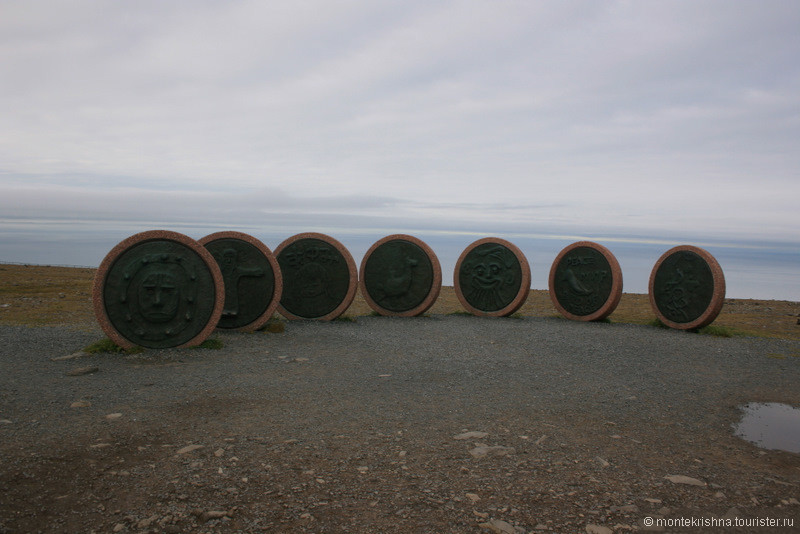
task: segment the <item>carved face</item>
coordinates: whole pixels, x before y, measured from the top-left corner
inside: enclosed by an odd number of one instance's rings
[[[479,309],[490,311],[501,309],[511,301],[506,294],[518,279],[514,268],[515,258],[511,252],[502,246],[489,247],[482,245],[469,253],[462,267],[462,289],[468,301],[474,306]]]
[[[231,270],[235,268],[237,263],[237,251],[231,248],[227,248],[222,252],[220,264],[222,269],[226,271]]]
[[[468,267],[472,285],[474,288],[482,290],[495,290],[502,284],[510,283],[513,279],[513,274],[508,269],[510,262],[502,257],[502,250],[494,250],[473,261]]]
[[[142,281],[140,291],[138,291],[140,312],[146,320],[157,323],[169,322],[176,316],[180,300],[180,287],[175,277],[171,273],[155,271],[147,275]]]

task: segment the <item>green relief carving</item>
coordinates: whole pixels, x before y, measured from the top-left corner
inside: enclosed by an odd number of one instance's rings
[[[712,301],[714,290],[714,281],[711,269],[706,261],[696,253],[689,251],[679,251],[667,257],[660,265],[655,276],[653,290],[655,302],[663,316],[676,323],[689,323],[699,318],[708,308]]]
[[[521,287],[522,269],[518,259],[514,253],[505,246],[495,243],[484,243],[471,250],[462,261],[459,274],[459,285],[462,295],[471,306],[481,311],[490,312],[500,310],[511,304],[518,295]]]
[[[205,245],[217,261],[222,273],[225,286],[225,303],[218,327],[223,328],[239,328],[249,325],[259,318],[266,310],[273,298],[275,287],[275,279],[273,269],[267,257],[255,246],[241,239],[224,238],[211,241]]]
[[[433,266],[430,259],[423,249],[414,243],[399,238],[382,244],[371,253],[366,263],[364,271],[365,289],[374,302],[384,309],[401,313],[416,308],[426,299],[432,290],[434,274]]]
[[[151,240],[133,246],[118,257],[107,273],[103,293],[106,312],[110,322],[121,335],[137,345],[153,348],[166,348],[180,345],[189,341],[201,332],[209,322],[215,305],[215,287],[211,272],[201,257],[192,250],[180,243],[168,240]]]
[[[350,282],[350,274],[346,260],[335,247],[321,240],[313,238],[298,239],[284,248],[277,257],[283,278],[283,291],[281,299],[281,306],[296,316],[310,319],[322,317],[334,311],[345,300]]]
[[[591,247],[577,247],[565,255],[556,267],[554,286],[556,299],[565,310],[576,316],[587,316],[599,310],[607,301],[611,294],[613,279],[612,269],[608,261],[602,253]]]

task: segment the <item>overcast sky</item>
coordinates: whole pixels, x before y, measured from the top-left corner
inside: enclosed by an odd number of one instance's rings
[[[792,1],[415,1],[70,1],[0,2],[0,218],[57,218],[140,221],[143,229],[180,221],[204,221],[223,230],[245,223],[330,225],[412,231],[419,228],[506,230],[532,233],[569,232],[581,235],[675,236],[702,239],[779,240],[797,242],[800,173],[800,2]]]

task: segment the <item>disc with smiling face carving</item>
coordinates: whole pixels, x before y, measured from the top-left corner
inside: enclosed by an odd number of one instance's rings
[[[622,292],[622,273],[616,258],[608,249],[599,244],[587,241],[582,241],[571,244],[561,251],[552,264],[549,279],[550,297],[555,307],[566,317],[573,320],[588,321],[600,320],[611,314],[619,303]]]
[[[283,278],[283,292],[278,310],[285,317],[292,319],[332,320],[342,314],[351,304],[357,288],[357,272],[354,260],[345,247],[332,237],[318,233],[302,233],[289,238],[277,247],[275,253]]]
[[[456,264],[454,272],[454,287],[457,297],[465,308],[475,315],[492,316],[506,316],[512,314],[523,305],[529,294],[531,277],[529,265],[525,257],[517,247],[509,242],[498,238],[484,238],[471,244],[463,251]]]
[[[133,235],[119,244],[106,256],[96,274],[93,291],[93,303],[98,321],[111,340],[123,347],[141,346],[151,348],[162,348],[197,345],[205,339],[216,325],[221,313],[223,284],[219,268],[211,255],[194,240],[182,234],[165,231],[152,231]]]
[[[693,330],[710,324],[718,315],[724,303],[725,291],[725,279],[720,265],[710,253],[698,247],[683,245],[669,250],[658,260],[651,273],[649,284],[649,295],[652,309],[661,321],[672,328],[684,330]]]
[[[239,232],[230,231],[211,234],[199,240],[213,255],[221,270],[225,286],[225,304],[217,328],[251,331],[262,327],[271,317],[278,306],[282,289],[282,277],[276,260],[272,252],[259,240],[252,236]]]
[[[395,234],[383,238],[374,244],[366,253],[361,264],[360,288],[365,299],[371,308],[382,315],[408,317],[420,315],[432,306],[439,294],[441,287],[441,269],[437,257],[427,244],[412,236],[401,234]]]

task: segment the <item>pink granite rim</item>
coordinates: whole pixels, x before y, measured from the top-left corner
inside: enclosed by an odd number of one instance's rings
[[[177,346],[176,348],[192,347],[201,344],[214,330],[221,316],[224,304],[224,285],[221,272],[215,259],[205,248],[196,241],[188,236],[177,232],[166,230],[151,230],[132,235],[120,242],[107,253],[97,270],[93,281],[92,298],[94,313],[102,330],[111,340],[122,348],[129,349],[137,346],[120,334],[113,325],[106,312],[103,295],[106,279],[109,271],[117,259],[132,246],[149,241],[160,240],[168,240],[177,242],[189,248],[201,258],[208,268],[215,285],[214,289],[215,301],[208,324],[194,337],[185,343]]]
[[[383,316],[410,317],[418,316],[426,312],[435,302],[440,294],[442,283],[442,274],[440,262],[432,249],[423,241],[413,236],[405,234],[393,234],[380,239],[371,246],[365,254],[360,265],[359,287],[362,295],[369,306],[375,311]],[[382,245],[392,241],[405,241],[415,244],[423,250],[430,260],[433,271],[433,278],[430,292],[418,306],[409,310],[401,312],[392,311],[382,307],[373,300],[366,289],[365,272],[366,263],[374,251]]]
[[[720,313],[724,303],[726,288],[724,274],[720,265],[713,255],[701,248],[691,245],[682,245],[671,248],[660,257],[652,269],[648,286],[648,294],[652,310],[663,324],[677,330],[691,330],[701,328],[712,323]],[[683,251],[693,252],[705,260],[711,270],[714,286],[711,301],[703,314],[693,321],[685,323],[677,323],[665,317],[657,306],[654,294],[655,276],[663,262],[672,255]]]
[[[222,231],[210,234],[198,240],[198,243],[204,246],[215,241],[223,239],[235,239],[246,242],[260,251],[267,259],[273,271],[274,279],[274,285],[273,296],[263,313],[252,322],[239,328],[225,329],[227,331],[253,332],[263,327],[272,317],[276,311],[282,295],[283,284],[281,271],[276,258],[272,252],[263,242],[251,235],[236,231]]]
[[[549,294],[554,307],[565,317],[572,320],[588,322],[601,320],[609,316],[616,308],[620,301],[623,289],[623,280],[621,268],[617,259],[609,249],[597,243],[589,241],[578,241],[567,246],[556,257],[551,266],[548,280]],[[611,269],[612,279],[612,286],[609,296],[604,304],[597,310],[591,314],[583,316],[572,314],[561,305],[555,294],[555,275],[558,266],[565,256],[575,249],[583,247],[591,248],[602,254],[608,262]]]
[[[314,232],[305,232],[289,237],[278,245],[275,250],[274,254],[277,259],[281,251],[297,241],[305,239],[315,239],[323,241],[332,246],[342,255],[345,260],[348,270],[350,279],[348,283],[348,289],[343,300],[338,307],[324,316],[312,318],[301,317],[293,314],[287,310],[279,303],[277,310],[284,317],[291,320],[303,320],[330,321],[342,315],[349,307],[354,299],[358,286],[358,274],[355,262],[351,254],[343,244],[334,238],[325,234]]]
[[[504,239],[495,237],[487,237],[478,240],[467,246],[458,258],[454,270],[454,287],[457,298],[465,309],[474,315],[479,316],[504,317],[513,314],[524,304],[530,294],[531,276],[531,269],[526,257],[517,246]],[[460,288],[460,268],[466,256],[475,248],[486,243],[494,243],[504,246],[514,254],[520,265],[522,277],[518,293],[512,302],[502,309],[490,312],[479,310],[468,303]]]

